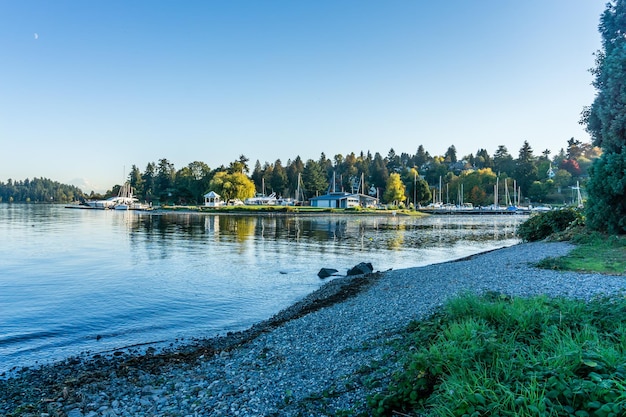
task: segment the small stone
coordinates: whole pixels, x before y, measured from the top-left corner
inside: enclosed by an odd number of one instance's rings
[[[371,263],[366,263],[362,262],[350,269],[347,273],[348,276],[357,275],[368,274],[373,272],[373,267]]]
[[[321,268],[317,275],[318,275],[319,278],[325,278],[329,277],[338,272],[338,270],[331,268]]]

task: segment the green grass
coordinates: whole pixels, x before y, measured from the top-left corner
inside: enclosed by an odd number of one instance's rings
[[[579,233],[575,234],[571,237],[572,243],[576,244],[576,248],[571,251],[567,256],[555,258],[547,258],[538,263],[541,268],[586,272],[593,272],[609,274],[626,274],[626,236],[611,236],[598,233],[591,233],[587,232],[583,229],[578,229]]]
[[[470,416],[617,416],[626,414],[626,299],[598,299],[588,303],[543,297],[524,299],[491,294],[483,297],[466,295],[449,302],[441,312],[427,320],[413,323],[396,347],[401,354],[402,370],[394,373],[392,383],[368,399],[372,415],[381,416],[399,415]]]

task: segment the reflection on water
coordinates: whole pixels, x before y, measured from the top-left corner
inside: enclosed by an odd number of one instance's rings
[[[123,221],[133,242],[137,244],[157,244],[168,245],[172,239],[184,238],[193,241],[244,244],[249,241],[267,241],[315,244],[357,247],[362,250],[374,249],[405,250],[429,245],[450,244],[461,240],[482,241],[515,239],[516,226],[525,218],[518,216],[433,216],[426,218],[374,216],[302,215],[271,215],[250,216],[244,215],[166,214],[157,215],[144,213],[125,212],[115,218],[115,223]]]
[[[282,257],[276,256],[275,262],[258,263],[248,257],[269,259],[273,255],[288,254],[292,259],[285,260],[287,265],[308,265],[307,273],[311,274],[321,267],[347,268],[360,261],[371,261],[379,269],[412,267],[456,258],[480,251],[516,243],[515,228],[525,218],[521,216],[433,216],[422,218],[404,216],[322,215],[220,215],[193,213],[167,213],[159,214],[125,212],[110,214],[111,223],[124,227],[130,248],[151,258],[165,259],[180,258],[183,251],[188,256],[194,253],[218,259],[235,266],[244,265],[265,269],[269,266],[285,269],[285,265],[281,264]],[[334,259],[338,260],[340,265],[328,265]]]
[[[297,215],[215,215],[192,213],[153,213],[64,209],[56,205],[0,205],[0,312],[0,373],[12,366],[59,358],[87,350],[97,352],[145,342],[171,341],[178,337],[209,336],[222,332],[241,329],[268,317],[319,287],[323,282],[316,275],[321,267],[331,267],[343,272],[360,262],[371,262],[376,270],[397,269],[444,261],[516,243],[515,230],[522,216],[449,216],[421,218],[393,216]]]

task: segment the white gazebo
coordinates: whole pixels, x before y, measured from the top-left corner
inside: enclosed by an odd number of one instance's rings
[[[223,205],[224,203],[225,202],[221,201],[221,196],[213,191],[210,191],[210,192],[204,195],[204,206],[209,207],[218,207]]]

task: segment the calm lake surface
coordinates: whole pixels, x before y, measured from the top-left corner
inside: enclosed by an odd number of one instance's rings
[[[434,216],[423,218],[392,216],[300,215],[212,215],[193,213],[156,213],[65,209],[56,205],[34,205],[0,204],[0,374],[16,366],[31,366],[86,352],[103,352],[144,343],[166,344],[195,337],[208,337],[246,328],[273,315],[321,286],[317,273],[321,267],[335,268],[342,273],[359,262],[371,262],[376,270],[408,268],[455,259],[479,252],[519,243],[514,231],[525,216]]]

